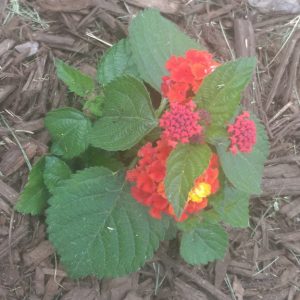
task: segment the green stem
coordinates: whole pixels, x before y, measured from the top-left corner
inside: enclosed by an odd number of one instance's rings
[[[156,119],[157,117],[158,119],[166,108],[168,104],[168,102],[167,98],[162,98],[161,102],[158,108],[155,112]]]

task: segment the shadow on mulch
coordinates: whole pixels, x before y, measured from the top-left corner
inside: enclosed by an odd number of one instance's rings
[[[31,162],[47,152],[48,134],[44,128],[43,119],[47,111],[75,103],[72,95],[67,93],[66,87],[57,79],[53,62],[56,57],[82,69],[86,73],[95,76],[97,61],[110,45],[126,35],[128,23],[139,7],[150,3],[141,0],[119,1],[42,0],[36,1],[3,1],[0,5],[0,21],[4,24],[0,29],[0,109],[1,113],[0,134],[0,299],[39,299],[88,300],[101,299],[122,300],[157,299],[199,299],[300,300],[300,157],[299,152],[300,124],[299,71],[300,47],[299,16],[288,14],[262,14],[247,5],[245,1],[214,1],[221,4],[212,4],[193,1],[150,1],[172,20],[211,51],[219,60],[224,61],[241,56],[257,56],[258,66],[253,82],[246,91],[243,104],[246,109],[254,111],[266,125],[271,144],[271,153],[265,167],[262,196],[251,200],[251,212],[250,227],[242,230],[229,229],[230,247],[224,260],[197,267],[188,266],[178,257],[176,241],[163,242],[153,261],[149,262],[138,272],[122,278],[110,280],[99,280],[91,277],[78,281],[71,280],[63,270],[50,243],[46,239],[44,220],[17,214],[12,210],[27,179],[28,171],[23,151]]]

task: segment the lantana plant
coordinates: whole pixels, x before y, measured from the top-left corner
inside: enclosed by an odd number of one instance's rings
[[[223,257],[228,245],[228,238],[224,226],[247,227],[249,199],[251,195],[259,195],[263,168],[268,152],[268,143],[263,124],[250,112],[244,111],[240,104],[242,93],[251,80],[256,64],[255,58],[242,58],[231,62],[221,63],[214,56],[183,33],[172,23],[153,10],[146,10],[135,17],[130,25],[128,37],[118,42],[102,57],[98,66],[97,78],[92,78],[61,61],[56,60],[57,74],[73,94],[82,97],[82,110],[66,107],[49,112],[45,119],[45,125],[52,137],[51,150],[34,165],[16,208],[20,213],[45,214],[49,239],[53,243],[68,274],[75,278],[91,275],[102,277],[116,277],[138,270],[153,254],[162,240],[177,238],[180,242],[180,254],[189,264],[204,264]]]

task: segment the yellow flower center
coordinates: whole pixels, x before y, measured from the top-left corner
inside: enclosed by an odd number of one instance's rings
[[[189,193],[188,197],[188,201],[191,201],[195,202],[200,203],[203,199],[204,198],[208,197],[211,193],[211,185],[205,182],[200,182],[199,184],[193,187]]]

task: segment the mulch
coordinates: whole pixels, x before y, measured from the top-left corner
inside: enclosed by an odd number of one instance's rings
[[[300,76],[299,72],[300,44],[299,15],[273,12],[260,12],[241,0],[207,1],[84,0],[31,0],[13,1],[3,0],[0,4],[0,136],[0,299],[23,299],[38,300],[63,299],[86,300],[195,299],[300,300],[300,294]],[[153,260],[148,262],[140,271],[122,278],[107,280],[101,280],[91,277],[76,281],[69,278],[61,266],[53,248],[47,240],[44,219],[20,215],[12,209],[27,180],[30,165],[48,151],[49,136],[44,127],[43,118],[48,111],[56,108],[76,104],[73,97],[55,75],[54,58],[59,58],[91,75],[95,75],[97,62],[102,55],[113,43],[126,36],[128,24],[133,16],[141,9],[149,6],[156,7],[186,32],[205,46],[222,62],[236,57],[257,55],[258,67],[252,83],[245,93],[243,104],[245,108],[255,112],[266,126],[271,145],[271,152],[265,166],[262,196],[250,200],[250,227],[242,230],[228,229],[230,246],[224,260],[195,267],[185,264],[178,255],[177,241],[163,242]]]

